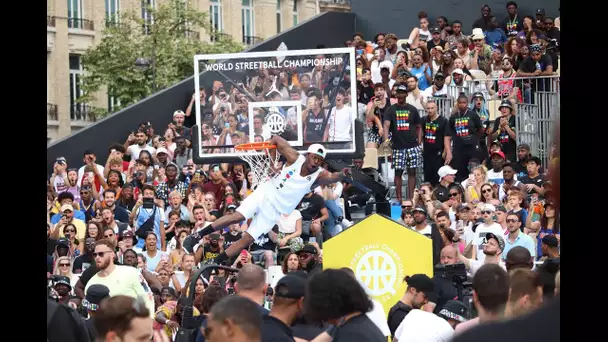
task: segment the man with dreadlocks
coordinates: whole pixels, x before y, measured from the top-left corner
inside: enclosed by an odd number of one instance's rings
[[[456,109],[452,114],[449,120],[449,127],[453,143],[453,152],[452,167],[458,171],[456,175],[456,181],[461,182],[468,177],[469,173],[467,168],[470,158],[476,158],[480,147],[479,144],[480,139],[484,132],[483,126],[479,115],[468,107],[469,99],[464,93],[460,93],[457,99],[457,104]]]

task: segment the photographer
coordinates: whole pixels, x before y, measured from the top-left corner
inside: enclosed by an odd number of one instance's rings
[[[485,257],[483,261],[473,259],[469,259],[462,255],[458,254],[458,260],[465,264],[466,270],[471,273],[469,274],[473,277],[478,269],[485,264],[497,264],[506,270],[505,266],[501,259],[502,253],[505,247],[505,242],[502,236],[491,233],[487,233],[485,238],[487,242],[486,243],[483,248],[483,253]]]

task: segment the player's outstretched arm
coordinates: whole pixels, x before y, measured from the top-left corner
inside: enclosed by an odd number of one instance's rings
[[[278,152],[286,158],[287,165],[292,165],[299,157],[299,153],[294,149],[291,146],[287,141],[278,135],[274,135],[269,141],[271,143],[277,146]]]
[[[313,188],[319,185],[323,185],[335,183],[341,181],[345,178],[349,176],[351,172],[350,168],[344,168],[342,171],[338,172],[331,173],[327,171],[324,171],[320,173],[317,179]]]

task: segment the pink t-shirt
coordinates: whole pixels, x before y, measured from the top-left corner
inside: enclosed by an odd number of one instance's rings
[[[473,327],[479,325],[479,317],[478,317],[465,322],[461,323],[457,325],[454,331],[454,336],[460,334],[464,331],[468,330]]]

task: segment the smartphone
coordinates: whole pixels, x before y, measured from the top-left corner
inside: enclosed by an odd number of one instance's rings
[[[363,50],[361,49],[357,49],[356,52],[357,55],[362,55],[363,54]]]
[[[154,204],[154,199],[152,198],[143,198],[143,208],[145,209],[149,209],[153,208]]]
[[[213,169],[214,172],[219,172],[220,171],[220,167],[219,166],[215,166]]]
[[[231,125],[227,122],[224,124],[225,128],[229,128],[230,126]]]

